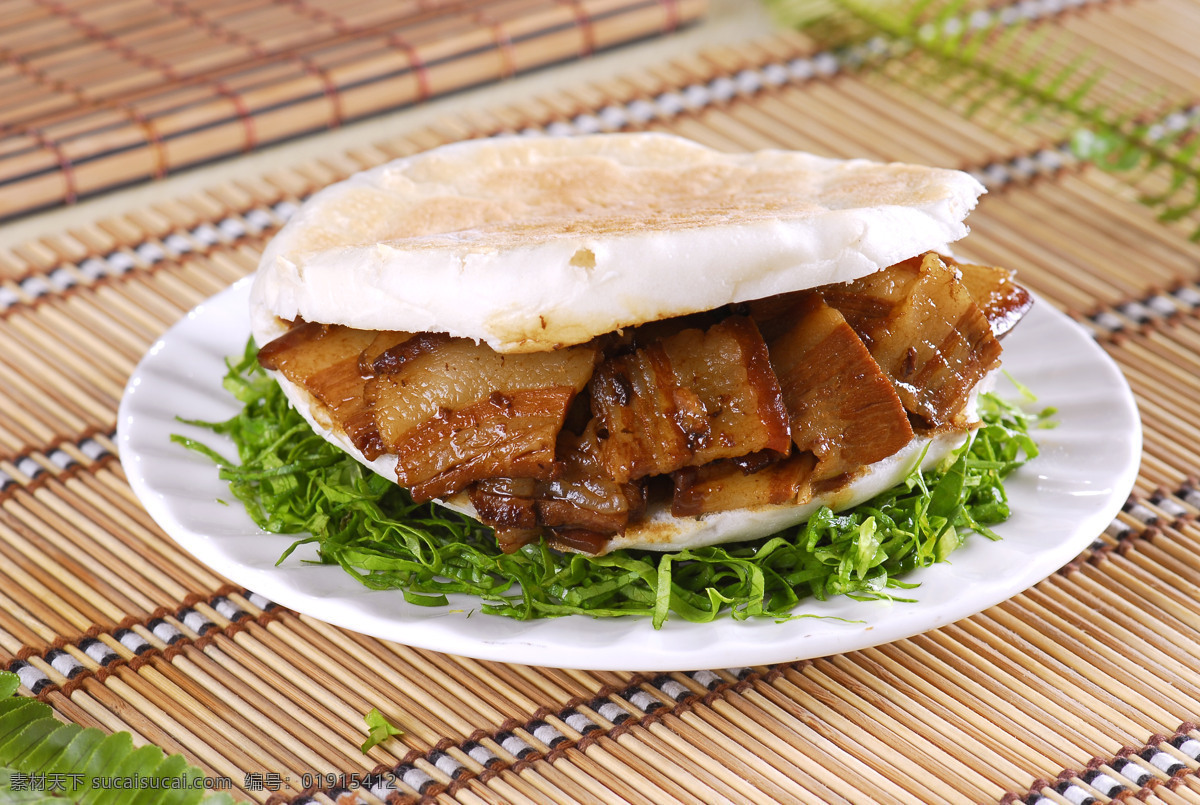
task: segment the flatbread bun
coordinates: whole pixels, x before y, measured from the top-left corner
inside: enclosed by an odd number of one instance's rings
[[[642,133],[570,137],[502,137],[450,145],[374,168],[319,192],[303,205],[265,250],[251,293],[252,332],[260,346],[281,335],[295,318],[371,330],[441,332],[482,341],[501,352],[541,351],[584,342],[619,328],[860,277],[929,250],[941,250],[968,232],[963,221],[985,188],[965,173],[913,165],[834,160],[797,152],[723,153],[672,135]],[[899,453],[868,467],[852,485],[804,504],[741,509],[681,520],[663,506],[610,541],[609,547],[670,550],[758,537],[803,521],[822,504],[838,509],[862,503],[899,482],[921,462],[930,468],[964,442],[965,434],[943,434],[934,440],[916,439]],[[319,433],[383,477],[396,480],[394,456],[368,461],[331,422],[309,392],[275,373],[286,394]],[[443,503],[473,515],[465,494]]]
[[[941,250],[968,232],[963,221],[985,188],[964,172],[903,164],[831,159],[781,150],[726,154],[673,135],[640,133],[568,137],[502,137],[460,142],[386,164],[321,190],[305,203],[267,247],[253,286],[251,308],[257,337],[272,336],[295,318],[365,329],[447,333],[484,342],[499,352],[541,351],[579,343],[620,328],[833,282],[852,280],[927,250]]]

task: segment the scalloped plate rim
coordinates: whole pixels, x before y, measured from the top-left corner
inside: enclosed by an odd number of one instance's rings
[[[168,441],[171,432],[187,433],[232,455],[228,441],[178,422],[174,418],[218,420],[232,415],[240,406],[220,388],[227,356],[241,354],[248,332],[248,277],[196,306],[151,347],[131,376],[118,411],[117,446],[130,486],[155,521],[180,545],[227,579],[280,605],[332,624],[411,646],[487,660],[590,670],[674,671],[773,664],[860,649],[908,637],[975,614],[1031,587],[1073,559],[1107,527],[1122,507],[1137,476],[1142,438],[1135,400],[1119,368],[1081,327],[1042,300],[1006,341],[1006,367],[1039,395],[1039,404],[1057,405],[1059,427],[1037,433],[1044,455],[1015,474],[1008,484],[1015,516],[996,529],[1004,539],[995,543],[973,534],[948,562],[916,571],[905,579],[922,583],[909,594],[916,603],[856,602],[845,598],[801,604],[797,612],[816,615],[780,623],[763,619],[695,624],[673,619],[656,632],[645,618],[594,619],[582,615],[522,622],[473,612],[474,601],[456,596],[448,607],[430,609],[406,604],[398,591],[369,591],[337,566],[306,564],[298,552],[277,568],[273,562],[296,536],[260,532],[237,502],[220,502],[229,495],[212,462]]]

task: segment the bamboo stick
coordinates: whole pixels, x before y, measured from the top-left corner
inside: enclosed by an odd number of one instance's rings
[[[1055,742],[1048,740],[1029,726],[1029,718],[1004,698],[996,695],[992,686],[1004,684],[987,676],[972,673],[971,663],[956,657],[950,661],[911,639],[903,647],[884,646],[868,649],[855,656],[867,669],[879,668],[904,680],[930,699],[949,698],[961,709],[973,711],[963,717],[982,733],[976,740],[992,742],[998,752],[1008,753],[1011,763],[1026,767],[1041,757],[1050,758],[1062,766],[1071,760]]]
[[[43,582],[41,573],[3,544],[0,549],[7,559],[4,575],[13,586],[4,588],[20,594],[19,601],[5,594],[0,596],[0,610],[5,614],[3,630],[21,642],[6,642],[6,650],[15,656],[25,647],[45,648],[50,645],[57,634],[82,632],[80,625],[89,621]],[[5,536],[5,544],[13,532],[0,523],[0,535]]]
[[[580,792],[577,801],[602,803],[617,802],[632,802],[636,795],[633,789],[628,789],[629,793],[622,793],[628,786],[619,776],[610,774],[600,765],[591,760],[587,755],[576,749],[569,749],[552,763],[556,770],[575,784]]]
[[[705,743],[703,734],[675,715],[664,717],[662,722],[649,725],[648,729],[664,746],[664,751],[681,760],[692,773],[703,777],[704,782],[713,790],[713,794],[731,802],[772,799],[783,802],[785,791],[768,783],[758,769],[742,760]]]
[[[365,737],[365,726],[357,725],[342,712],[330,711],[285,678],[279,667],[247,650],[236,641],[218,640],[193,656],[194,662],[207,664],[209,675],[215,675],[215,668],[218,664],[225,674],[236,677],[241,696],[259,701],[259,710],[265,713],[286,712],[283,717],[275,716],[269,723],[285,727],[294,739],[325,755],[324,764],[312,770],[351,768],[367,769],[376,762],[395,762],[399,760],[382,749],[372,750],[370,756],[362,753],[359,747]]]
[[[831,698],[825,688],[814,685],[793,668],[785,667],[782,675],[770,681],[755,683],[755,690],[798,722],[818,731],[823,739],[868,765],[885,778],[893,777],[893,782],[922,802],[932,803],[949,801],[946,786],[937,778],[936,761],[915,749],[903,729],[897,730],[898,725],[876,724],[871,730],[856,721],[866,720],[861,714],[844,712]]]
[[[1087,747],[1098,745],[1101,739],[1112,740],[1112,735],[1132,742],[1141,730],[1131,714],[1103,700],[1099,691],[1075,686],[1072,691],[1077,698],[1069,698],[1062,691],[1068,684],[1061,678],[1063,671],[1058,658],[1062,653],[1047,636],[1026,624],[1001,606],[980,614],[964,624],[964,629],[969,629],[1002,657],[1008,669],[1015,661],[1028,662],[1029,656],[1036,659],[1047,679],[1055,679],[1049,684],[1038,685],[1038,693],[1031,695],[1047,714],[1041,718],[1057,718],[1061,724],[1069,726],[1085,738]],[[1005,638],[1001,646],[1000,634]]]
[[[6,536],[1,549],[13,563],[12,575],[17,575],[17,567],[28,574],[25,581],[36,585],[17,587],[13,592],[21,597],[20,603],[41,620],[55,623],[59,634],[81,634],[95,622],[114,625],[122,619],[125,611],[146,611],[122,596],[114,595],[119,601],[97,600],[90,595],[91,590],[81,590],[76,580],[90,577],[89,567],[72,557],[60,555],[49,556],[37,547],[42,543],[42,536],[12,514],[10,505],[6,502],[0,510],[0,531]],[[54,609],[48,608],[46,601],[55,601]],[[68,626],[59,617],[67,619]],[[38,595],[29,591],[37,589]]]
[[[362,729],[363,717],[375,706],[406,731],[397,740],[400,746],[390,744],[372,752],[383,763],[398,755],[401,747],[426,751],[444,737],[453,737],[461,741],[473,728],[468,724],[458,725],[437,718],[437,708],[425,709],[425,702],[418,696],[410,697],[399,695],[390,684],[370,678],[348,678],[346,657],[324,653],[321,643],[305,643],[309,638],[303,629],[298,632],[288,628],[300,625],[293,617],[270,622],[265,629],[252,624],[232,638],[239,650],[268,663],[316,707],[320,707],[342,720],[342,730]],[[296,649],[296,642],[304,647],[302,652]]]
[[[969,745],[973,748],[971,761],[977,773],[1004,788],[1010,788],[1017,783],[1022,772],[1021,767],[1006,756],[1005,748],[990,741],[987,731],[983,729],[953,701],[946,701],[945,693],[938,694],[932,691],[926,696],[913,696],[911,691],[896,678],[885,674],[881,677],[875,674],[883,668],[869,664],[868,660],[856,654],[852,658],[836,657],[831,659],[831,665],[837,670],[829,676],[866,697],[865,691],[869,691],[877,705],[897,714],[930,726],[947,745]]]
[[[1137,663],[1121,655],[1127,644],[1113,636],[1106,641],[1107,655],[1097,667],[1098,685],[1108,685],[1126,675],[1124,682],[1134,684],[1134,691],[1146,687],[1153,688],[1159,699],[1185,711],[1195,711],[1196,685],[1187,678],[1187,662],[1178,646],[1195,642],[1178,623],[1165,619],[1157,627],[1174,637],[1183,632],[1179,645],[1163,639],[1144,640],[1143,650],[1146,660],[1153,658],[1153,663]],[[1161,617],[1160,611],[1142,599],[1124,600],[1106,591],[1101,597],[1104,602],[1103,610],[1094,612],[1090,620],[1103,613],[1112,622],[1105,624],[1114,634],[1129,638],[1137,631],[1137,615],[1130,617],[1128,613],[1135,603]],[[1073,617],[1081,621],[1088,614],[1071,612],[1079,604],[1059,585],[1047,584],[1045,592],[1045,605],[1061,618]],[[1089,578],[1078,583],[1090,590],[1102,587]],[[1162,726],[1170,726],[1172,718],[1160,712]],[[1113,663],[1124,668],[1108,670],[1104,663]],[[1099,639],[1108,637],[1106,632]]]
[[[407,686],[408,679],[390,667],[388,679],[405,680],[406,688],[402,696],[394,688],[381,682],[386,677],[378,676],[378,686],[373,682],[360,683],[364,693],[352,695],[356,710],[364,714],[371,708],[389,702],[401,702],[406,722],[411,724],[402,740],[406,743],[413,740],[412,748],[430,747],[444,734],[453,735],[464,741],[476,728],[486,725],[495,730],[502,721],[486,710],[482,713],[450,695],[442,698],[417,685]],[[353,651],[346,651],[336,642],[328,643],[329,632],[319,629],[305,619],[289,618],[286,623],[274,622],[266,627],[271,635],[285,642],[307,662],[320,669],[331,680],[337,679],[337,673],[342,667],[337,658],[356,655]]]
[[[870,762],[844,749],[820,734],[820,725],[814,726],[786,711],[770,698],[753,688],[740,692],[730,692],[713,704],[713,709],[724,714],[735,709],[741,718],[750,719],[765,730],[760,739],[772,749],[788,756],[792,763],[802,768],[817,760],[819,766],[842,769],[841,778],[854,781],[854,785],[872,801],[885,801],[896,796],[896,792],[908,788],[908,792],[914,796],[924,796],[920,785],[909,787],[909,776],[901,769],[873,769]]]
[[[680,715],[678,719],[696,729],[701,746],[715,747],[725,744],[721,754],[727,755],[735,770],[743,770],[748,782],[763,791],[767,801],[783,801],[816,797],[823,801],[853,802],[862,797],[862,790],[873,787],[868,779],[854,779],[840,772],[835,764],[813,764],[810,759],[795,756],[787,750],[773,751],[773,745],[768,742],[770,735],[758,732],[756,722],[748,718],[737,708],[721,706],[714,702],[714,708],[700,707]],[[826,773],[817,775],[813,765],[824,766]]]
[[[539,759],[521,771],[521,779],[559,805],[570,805],[582,801],[581,794],[584,790],[568,775],[563,773],[558,766]]]
[[[1139,712],[1147,720],[1165,727],[1174,721],[1165,708],[1140,692],[1139,685],[1150,686],[1148,669],[1138,669],[1117,653],[1114,646],[1098,646],[1093,636],[1085,632],[1079,623],[1060,619],[1057,612],[1039,605],[1042,601],[1036,591],[1031,591],[1017,615],[1025,622],[1037,619],[1039,635],[1062,654],[1068,646],[1077,657],[1086,660],[1075,683],[1078,688],[1084,689],[1099,702],[1107,701],[1108,706],[1126,713]],[[1111,693],[1114,681],[1120,686],[1122,692],[1119,698]],[[1009,605],[1015,611],[1017,607]]]
[[[588,746],[586,756],[614,779],[621,780],[624,784],[623,791],[631,805],[653,805],[660,802],[672,802],[689,801],[679,799],[675,786],[655,775],[654,769],[630,750],[626,744],[608,737],[604,737]]]
[[[996,698],[988,702],[989,706],[1008,711],[1054,738],[1058,755],[1045,755],[1045,762],[1063,767],[1073,759],[1087,756],[1089,749],[1098,743],[1095,732],[1089,733],[1087,725],[1055,700],[1062,698],[1052,686],[1045,681],[1050,675],[1051,668],[1035,660],[1014,663],[1003,650],[987,639],[986,630],[978,628],[975,620],[967,619],[952,626],[911,638],[914,643],[991,690]],[[1031,666],[1044,676],[1029,674]]]

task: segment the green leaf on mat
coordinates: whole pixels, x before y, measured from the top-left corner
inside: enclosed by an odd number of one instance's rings
[[[60,805],[65,802],[93,805],[233,805],[234,801],[228,794],[207,792],[202,786],[203,774],[181,755],[166,756],[160,748],[146,744],[135,749],[130,732],[107,734],[98,729],[58,722],[48,704],[16,694],[21,682],[15,673],[0,671],[0,802],[18,805]]]
[[[361,749],[364,754],[375,746],[381,743],[390,737],[404,734],[403,730],[391,724],[383,714],[377,708],[373,708],[366,715],[364,719],[369,731],[367,740],[361,745]]]

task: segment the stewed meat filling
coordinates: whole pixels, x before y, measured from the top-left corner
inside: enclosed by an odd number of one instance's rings
[[[582,345],[541,353],[501,354],[471,340],[430,333],[371,332],[301,321],[260,351],[260,362],[308,391],[318,402],[315,417],[343,433],[369,459],[393,455],[398,479],[419,501],[465,494],[506,551],[543,537],[556,548],[601,553],[607,541],[644,516],[649,500],[669,501],[673,515],[684,516],[763,505],[799,503],[852,482],[862,468],[897,452],[918,434],[965,426],[964,411],[973,387],[999,363],[999,339],[1026,313],[1031,299],[1004,269],[959,265],[930,252],[864,278],[612,333]]]

